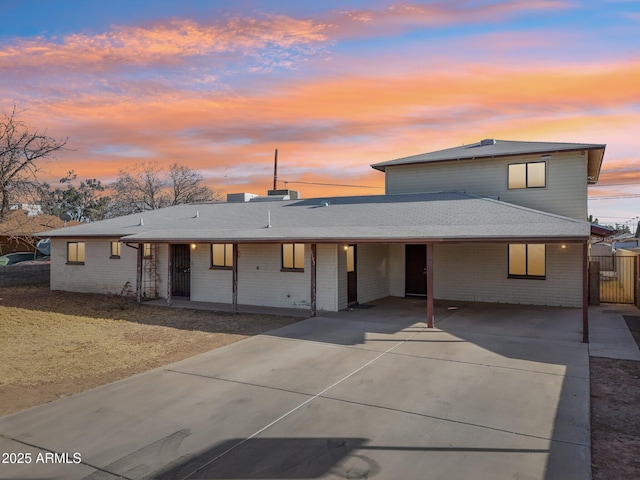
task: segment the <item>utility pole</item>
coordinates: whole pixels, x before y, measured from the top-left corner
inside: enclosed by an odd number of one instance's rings
[[[274,173],[273,186],[273,190],[277,190],[277,170],[278,154],[278,150],[276,147],[275,151],[274,164]]]

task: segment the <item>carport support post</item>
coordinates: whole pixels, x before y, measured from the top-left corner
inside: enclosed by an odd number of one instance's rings
[[[234,313],[238,313],[238,244],[234,243],[232,246],[232,309]]]
[[[167,283],[167,305],[170,306],[172,305],[172,282],[173,278],[172,271],[172,251],[171,244],[168,244],[168,260]]]
[[[588,312],[588,266],[588,243],[586,240],[583,244],[583,290],[582,294],[583,324],[583,343],[589,343],[589,335]]]
[[[317,270],[316,266],[317,250],[317,246],[315,243],[311,245],[311,283],[310,300],[311,316],[314,317],[316,316],[317,308],[316,302],[317,286]]]
[[[137,251],[137,257],[136,288],[136,299],[137,303],[141,303],[142,297],[142,283],[143,261],[143,244],[138,244]]]
[[[427,287],[427,328],[434,328],[434,310],[433,287],[433,244],[429,242],[426,246],[426,277]]]

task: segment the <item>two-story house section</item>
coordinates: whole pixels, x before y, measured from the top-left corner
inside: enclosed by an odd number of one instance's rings
[[[599,144],[509,141],[486,139],[476,143],[393,160],[372,165],[376,169],[385,173],[385,190],[388,195],[439,191],[462,192],[582,221],[587,220],[587,185],[597,183],[606,145]],[[577,306],[583,300],[585,251],[574,244],[558,243],[551,237],[543,242],[532,239],[507,242],[458,243],[442,242],[434,246],[434,294],[436,298],[513,303],[550,304]],[[408,296],[421,289],[416,266],[424,258],[425,246],[405,247],[405,292]]]
[[[385,172],[385,187],[388,194],[441,191],[463,191],[473,195],[494,197],[502,201],[582,220],[587,218],[587,185],[597,182],[606,145],[594,144],[509,141],[486,139],[477,143],[398,159],[372,165],[372,168]]]

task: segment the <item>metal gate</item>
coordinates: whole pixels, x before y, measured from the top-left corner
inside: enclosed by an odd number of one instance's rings
[[[589,257],[590,262],[599,262],[599,270],[599,289],[600,301],[606,303],[628,303],[632,304],[636,303],[636,284],[638,276],[637,265],[637,257],[633,256],[593,256]]]

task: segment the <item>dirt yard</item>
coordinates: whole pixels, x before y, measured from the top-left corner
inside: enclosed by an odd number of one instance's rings
[[[50,291],[47,286],[4,287],[0,291],[0,415],[4,415],[57,399],[173,362],[276,328],[298,321],[301,318],[206,312],[135,304],[131,299],[111,296]]]
[[[591,389],[592,466],[593,480],[628,479],[640,479],[640,362],[592,357],[590,361]],[[640,317],[625,317],[631,332],[640,348]]]

